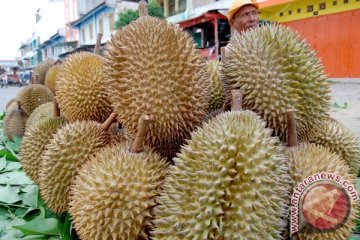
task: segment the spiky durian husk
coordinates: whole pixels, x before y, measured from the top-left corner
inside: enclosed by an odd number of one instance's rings
[[[104,66],[102,57],[93,53],[87,52],[81,52],[70,55],[62,65],[58,78],[59,79],[56,83],[57,97],[58,103],[62,113],[71,122],[78,120],[103,122],[108,118],[112,111],[106,89],[110,87],[105,84],[103,70]]]
[[[281,239],[280,233],[286,225],[284,219],[287,213],[288,187],[289,176],[287,163],[278,139],[271,136],[271,130],[265,128],[265,124],[255,113],[248,111],[242,112],[226,112],[213,119],[191,134],[191,138],[174,159],[175,165],[171,167],[170,175],[166,178],[162,193],[156,200],[160,203],[155,208],[155,222],[154,239]]]
[[[54,65],[56,61],[53,59],[48,59],[38,64],[34,69],[33,73],[34,83],[37,84],[44,84],[45,78],[48,70]],[[38,74],[38,78],[36,77]]]
[[[13,109],[12,111],[6,114],[4,120],[3,124],[3,128],[4,136],[11,140],[15,137],[21,137],[24,135],[25,131],[25,125],[28,117],[25,112],[21,109]]]
[[[29,116],[33,111],[35,109],[39,106],[45,103],[49,102],[53,100],[53,95],[50,89],[47,87],[43,85],[37,84],[32,84],[26,86],[20,90],[16,97],[25,113]]]
[[[152,209],[155,205],[155,198],[167,172],[167,163],[160,155],[148,149],[141,153],[136,154],[129,151],[130,146],[125,144],[118,144],[120,145],[105,148],[89,161],[81,167],[72,187],[71,192],[69,213],[72,215],[75,228],[82,239],[122,239],[126,240],[135,239],[148,239],[146,232],[151,225]]]
[[[26,123],[26,128],[27,130],[35,126],[40,123],[44,120],[46,120],[54,116],[54,106],[53,102],[47,102],[37,107],[30,115]]]
[[[287,148],[286,153],[290,166],[291,183],[292,195],[293,193],[293,189],[299,185],[303,180],[317,173],[335,173],[343,179],[349,181],[355,186],[356,182],[356,175],[350,173],[350,168],[342,158],[338,155],[330,152],[329,148],[318,145],[308,143],[304,143],[297,147]],[[352,201],[351,211],[345,224],[339,228],[333,231],[315,232],[299,232],[293,235],[293,239],[308,240],[337,239],[337,240],[346,239],[350,237],[355,226],[354,221],[358,208],[358,203]]]
[[[335,153],[341,156],[341,158],[347,162],[350,168],[353,173],[358,174],[360,166],[360,144],[358,139],[343,125],[334,119],[329,118],[320,125],[316,127],[309,137],[309,142],[318,144],[329,148],[331,152]]]
[[[39,177],[38,171],[41,159],[42,154],[45,149],[45,146],[49,143],[53,136],[59,128],[66,124],[67,121],[62,117],[56,117],[47,119],[46,119],[39,123],[35,126],[31,128],[27,129],[24,135],[20,149],[20,161],[22,165],[24,171],[29,178],[39,185]]]
[[[11,100],[7,102],[5,110],[6,112],[10,113],[12,110],[17,109],[19,108],[18,103],[16,99],[17,98],[12,98]]]
[[[56,88],[56,82],[58,78],[58,75],[61,70],[61,65],[59,64],[55,64],[57,65],[54,65],[47,71],[44,83],[52,92],[55,92]]]
[[[314,126],[318,125],[328,114],[330,107],[330,87],[322,66],[316,54],[300,35],[286,26],[272,24],[253,29],[241,34],[236,33],[232,38],[227,48],[224,64],[221,70],[221,78],[228,98],[230,98],[230,89],[240,89],[243,95],[242,108],[254,111],[259,114],[282,140],[286,141],[287,131],[286,109],[296,109],[296,118],[299,141]]]
[[[189,135],[201,122],[207,112],[210,93],[210,85],[206,63],[195,47],[193,39],[178,27],[156,18],[147,16],[141,18],[122,28],[113,35],[107,46],[105,57],[105,70],[109,94],[115,111],[118,115],[118,119],[131,134],[135,135],[137,131],[138,120],[142,114],[149,114],[155,119],[150,125],[145,144],[161,147],[163,143],[181,141]]]
[[[206,122],[215,117],[219,115],[225,111],[221,108],[222,109],[217,109],[213,111],[211,111],[208,113],[203,121]]]
[[[125,128],[122,128],[120,123],[115,122],[117,123],[114,123],[110,126],[109,131],[111,139],[112,144],[116,144],[128,142],[132,142],[134,139],[134,137],[128,134],[128,133]]]
[[[68,124],[67,124],[57,131],[53,138],[47,146],[43,153],[39,169],[39,173],[40,189],[42,197],[49,207],[52,210],[56,213],[62,213],[68,209],[68,200],[70,187],[77,173],[79,167],[88,160],[90,156],[103,147],[110,143],[110,137],[108,133],[104,131],[98,123],[92,121],[88,122],[83,122],[78,121]]]
[[[220,66],[222,63],[218,61],[214,60],[210,60],[208,63],[208,67],[210,76],[211,88],[211,97],[209,107],[209,111],[211,112],[223,108],[223,105],[225,101],[225,94],[219,78],[219,70]]]

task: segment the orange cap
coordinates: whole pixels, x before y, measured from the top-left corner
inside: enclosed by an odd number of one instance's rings
[[[233,0],[228,12],[227,17],[229,22],[231,21],[235,13],[242,7],[246,5],[252,5],[257,8],[259,8],[258,5],[255,0]]]

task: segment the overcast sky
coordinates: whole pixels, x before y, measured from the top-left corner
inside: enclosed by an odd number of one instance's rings
[[[0,0],[0,31],[1,29],[0,38],[0,60],[13,60],[17,57],[21,57],[20,51],[18,51],[20,44],[30,38],[35,26],[35,18],[36,10],[47,0]]]

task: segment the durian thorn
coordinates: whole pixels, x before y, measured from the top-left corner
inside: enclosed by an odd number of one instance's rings
[[[142,0],[139,2],[138,9],[140,18],[141,17],[148,16],[148,7],[146,1]]]
[[[57,65],[62,64],[62,60],[60,59],[59,59],[52,65]]]
[[[134,153],[139,153],[143,151],[144,147],[145,138],[149,127],[149,123],[153,121],[153,119],[148,115],[142,115],[139,120],[138,127],[138,131],[130,151]]]
[[[56,96],[54,96],[53,101],[54,106],[53,111],[54,118],[55,117],[60,117],[60,110],[57,99],[56,100]]]
[[[242,95],[240,91],[241,90],[237,90],[233,89],[232,91],[231,89],[231,111],[241,111],[242,109]]]
[[[224,46],[220,48],[221,54],[221,61],[223,62],[225,59],[225,46]]]
[[[16,101],[18,106],[18,110],[21,110],[21,105],[20,101]]]
[[[92,53],[99,55],[100,51],[101,44],[101,40],[103,35],[102,33],[98,33],[96,43],[94,50],[94,52]]]
[[[110,127],[112,123],[116,121],[117,114],[113,112],[105,121],[106,122],[102,123],[101,128],[105,131],[107,131]]]
[[[288,139],[288,147],[294,147],[298,146],[297,133],[296,127],[295,112],[293,109],[287,109],[286,113],[287,121]]]

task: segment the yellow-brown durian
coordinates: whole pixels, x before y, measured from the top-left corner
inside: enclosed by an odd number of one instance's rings
[[[105,71],[109,94],[114,111],[118,114],[118,119],[132,136],[136,134],[138,119],[143,113],[153,116],[154,120],[149,127],[149,131],[146,136],[146,145],[161,147],[164,143],[181,141],[189,135],[201,122],[207,112],[210,93],[210,87],[206,63],[196,48],[193,40],[190,35],[176,26],[154,17],[147,16],[141,18],[122,28],[113,35],[107,46],[105,56]]]
[[[106,89],[110,87],[105,83],[103,71],[104,66],[102,57],[90,52],[80,52],[70,55],[62,65],[56,84],[56,91],[59,107],[63,115],[71,122],[78,120],[81,121],[91,121],[104,122],[111,113],[112,110]]]
[[[19,92],[16,97],[17,101],[19,101],[21,107],[28,116],[39,106],[45,103],[50,102],[53,100],[53,95],[50,89],[47,87],[43,85],[39,84],[33,84],[23,87]]]

